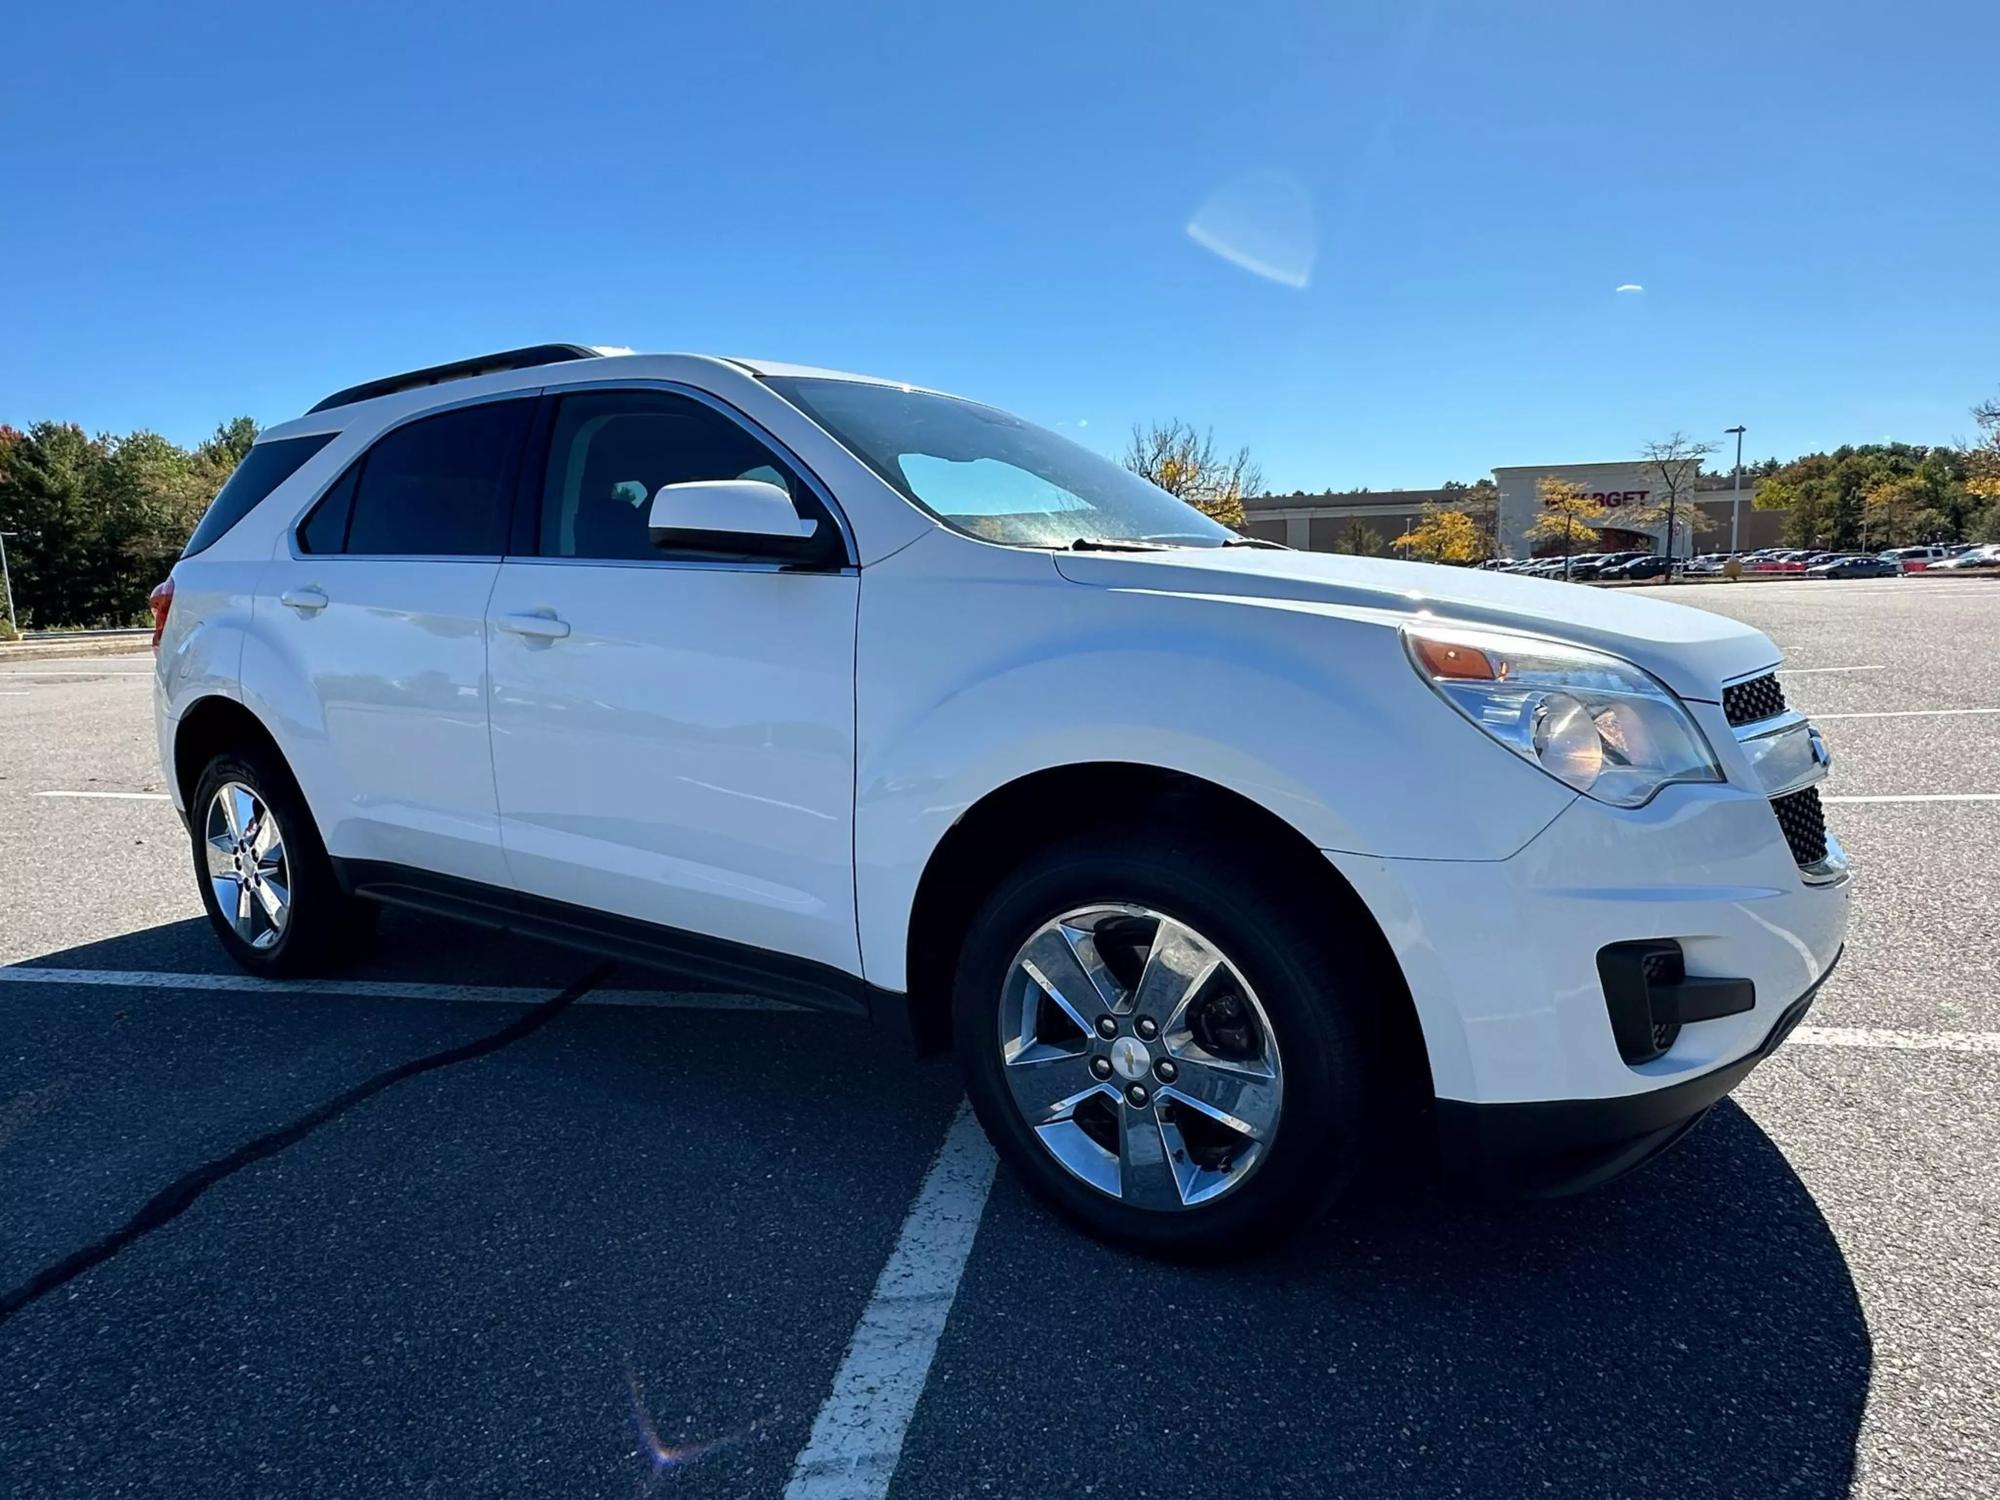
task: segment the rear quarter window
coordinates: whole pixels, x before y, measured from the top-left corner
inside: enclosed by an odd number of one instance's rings
[[[184,559],[202,551],[221,538],[335,436],[329,433],[256,443],[221,488],[192,533],[181,555]]]

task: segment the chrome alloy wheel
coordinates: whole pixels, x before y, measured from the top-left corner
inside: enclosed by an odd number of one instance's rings
[[[219,909],[239,938],[254,949],[269,949],[279,941],[289,917],[291,883],[281,831],[273,815],[257,794],[240,782],[226,782],[216,791],[205,814],[204,841],[208,876]]]
[[[1038,929],[1017,953],[1004,984],[999,1029],[1005,1080],[1019,1110],[1043,1145],[1068,1172],[1106,1195],[1143,1209],[1173,1211],[1209,1203],[1234,1189],[1255,1170],[1275,1135],[1283,1093],[1278,1040],[1263,1007],[1241,973],[1213,943],[1184,923],[1142,905],[1100,904],[1074,909]]]

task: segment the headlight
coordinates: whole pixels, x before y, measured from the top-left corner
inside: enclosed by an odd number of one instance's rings
[[[1720,782],[1725,779],[1706,740],[1680,700],[1663,684],[1627,661],[1584,648],[1493,632],[1408,626],[1403,635],[1415,668],[1448,703],[1500,744],[1574,789],[1614,806],[1637,807],[1649,801],[1661,787],[1674,782]]]

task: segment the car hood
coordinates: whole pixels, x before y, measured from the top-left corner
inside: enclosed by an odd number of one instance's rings
[[[1722,683],[1769,668],[1779,661],[1779,651],[1762,632],[1721,615],[1635,593],[1470,569],[1332,554],[1256,548],[1178,549],[1156,552],[1060,553],[1055,565],[1062,576],[1078,584],[1200,596],[1282,600],[1504,628],[1551,637],[1617,654],[1648,670],[1685,697],[1715,702]]]

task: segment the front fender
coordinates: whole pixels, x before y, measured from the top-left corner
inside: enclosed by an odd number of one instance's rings
[[[885,989],[905,987],[908,916],[926,865],[949,829],[985,796],[1036,772],[1075,764],[1126,763],[1177,772],[1229,789],[1273,813],[1321,849],[1400,858],[1500,860],[1517,852],[1575,798],[1573,793],[1490,742],[1438,700],[1409,667],[1392,621],[1318,606],[1096,588],[1063,580],[1044,554],[1011,552],[954,539],[983,568],[939,569],[936,557],[865,572],[859,646],[855,864],[864,972]],[[1065,809],[1047,809],[1049,838],[1063,836]]]

